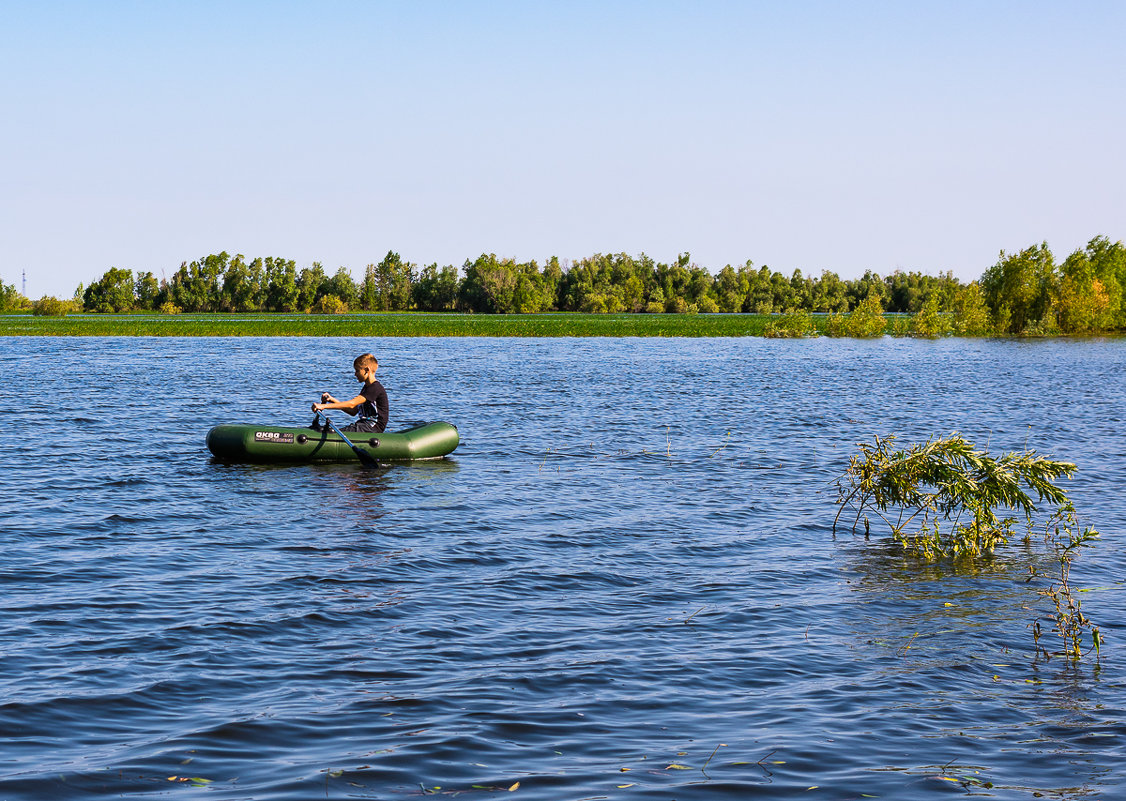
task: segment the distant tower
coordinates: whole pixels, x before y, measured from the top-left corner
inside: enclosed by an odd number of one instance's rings
[[[25,297],[27,296],[26,281],[26,269],[24,268],[22,272],[22,285],[21,294]]]

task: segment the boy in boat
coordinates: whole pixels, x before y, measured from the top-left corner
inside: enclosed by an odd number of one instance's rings
[[[340,429],[344,431],[367,432],[384,432],[389,418],[389,406],[387,394],[381,383],[374,378],[379,364],[375,356],[368,352],[357,357],[354,361],[355,378],[364,385],[357,396],[348,401],[340,401],[327,392],[323,392],[321,402],[312,404],[313,411],[342,410],[351,415],[359,414],[359,420]],[[316,419],[311,427],[320,431]]]

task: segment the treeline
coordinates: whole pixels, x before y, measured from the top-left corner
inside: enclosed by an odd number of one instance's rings
[[[869,270],[859,279],[843,280],[830,270],[810,277],[795,269],[789,276],[748,262],[738,267],[727,265],[713,275],[683,254],[673,263],[659,263],[645,255],[599,254],[573,262],[552,258],[542,265],[483,255],[458,267],[433,264],[419,268],[391,251],[377,264],[368,264],[360,282],[343,266],[330,275],[320,263],[298,270],[294,261],[274,257],[250,259],[222,252],[183,265],[169,278],[158,280],[153,273],[111,268],[100,279],[76,292],[74,304],[86,312],[243,312],[450,311],[491,314],[520,314],[553,311],[600,313],[725,313],[867,315],[886,313],[920,315],[940,332],[973,335],[1041,335],[1126,330],[1126,246],[1099,236],[1058,264],[1045,243],[1011,254],[1003,253],[978,281],[962,283],[949,272],[936,276],[898,271],[882,278]]]
[[[950,297],[961,284],[950,274],[934,277],[915,272],[898,273],[883,279],[870,272],[860,279],[845,281],[827,270],[818,278],[805,278],[799,269],[789,276],[747,263],[737,269],[727,265],[714,276],[682,254],[673,264],[657,263],[646,255],[601,254],[567,264],[554,257],[541,266],[534,261],[522,263],[488,254],[464,263],[461,269],[433,264],[420,269],[390,251],[379,264],[369,264],[360,282],[343,266],[330,276],[319,262],[298,271],[294,261],[276,258],[247,260],[224,252],[184,264],[170,278],[159,282],[151,272],[138,273],[112,268],[80,293],[85,312],[118,312],[162,309],[187,312],[450,311],[496,314],[556,311],[602,313],[704,313],[727,312],[769,313],[805,310],[816,312],[849,312],[873,292],[880,296],[886,311],[917,312],[929,297]]]
[[[1058,333],[1094,333],[1126,330],[1126,248],[1121,241],[1113,243],[1101,236],[1091,240],[1084,249],[1075,251],[1058,265],[1046,243],[1030,247],[1016,254],[1001,254],[999,261],[985,272],[979,282],[997,332],[1022,335],[1050,335]]]

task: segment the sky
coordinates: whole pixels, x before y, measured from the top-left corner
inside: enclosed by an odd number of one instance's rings
[[[973,280],[1006,253],[1046,241],[1060,260],[1096,235],[1126,239],[1126,2],[939,2],[643,0],[341,2],[0,0],[0,279],[29,295],[68,297],[113,266],[170,277],[181,263],[221,251],[349,268],[357,277],[392,249],[415,264],[459,265],[486,252],[527,262],[625,252],[669,262],[684,252],[713,274],[727,264],[854,277],[912,270]]]

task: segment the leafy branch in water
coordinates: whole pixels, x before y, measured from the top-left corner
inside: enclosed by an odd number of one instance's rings
[[[1046,616],[1053,622],[1052,628],[1063,641],[1063,650],[1052,652],[1039,643],[1043,631],[1038,620],[1031,623],[1036,651],[1046,659],[1054,655],[1063,656],[1071,661],[1078,661],[1083,655],[1083,632],[1090,630],[1091,647],[1087,652],[1094,651],[1097,660],[1100,656],[1102,640],[1099,628],[1094,626],[1082,611],[1081,603],[1070,583],[1070,568],[1079,548],[1090,546],[1099,535],[1092,527],[1080,528],[1076,520],[1074,507],[1069,503],[1062,507],[1045,528],[1045,540],[1053,551],[1057,560],[1058,576],[1045,573],[1034,566],[1030,566],[1028,582],[1037,579],[1048,581],[1048,586],[1037,590],[1038,594],[1053,604],[1055,610]]]
[[[870,514],[879,518],[906,550],[926,558],[972,556],[990,553],[1010,538],[1017,517],[998,517],[997,510],[1019,513],[1031,532],[1037,502],[1021,487],[1034,491],[1040,500],[1059,507],[1067,502],[1066,492],[1053,483],[1057,478],[1071,476],[1076,465],[1039,456],[1032,451],[1004,454],[996,459],[976,449],[957,432],[947,437],[895,451],[895,436],[876,437],[874,444],[859,443],[860,453],[851,457],[847,471],[836,480],[840,508],[834,521],[834,532],[846,508],[856,510],[853,531],[862,521],[867,535],[870,529]]]
[[[1088,546],[1099,534],[1092,528],[1081,529],[1065,490],[1055,485],[1056,480],[1072,476],[1077,467],[1072,463],[1054,460],[1031,451],[1007,453],[995,458],[976,448],[956,432],[947,437],[897,450],[895,436],[876,437],[873,444],[859,443],[860,453],[851,456],[847,470],[836,479],[838,511],[833,524],[834,533],[846,509],[854,512],[852,531],[863,525],[866,537],[870,532],[873,517],[879,519],[907,552],[925,559],[981,557],[1008,542],[1019,522],[1027,540],[1033,535],[1039,505],[1046,505],[1045,543],[1056,558],[1059,574],[1050,576],[1032,568],[1029,579],[1047,579],[1049,584],[1038,592],[1055,606],[1049,617],[1065,646],[1058,653],[1076,661],[1082,654],[1083,633],[1089,630],[1096,655],[1101,645],[1099,631],[1084,614],[1069,580],[1072,561],[1080,548]],[[1053,654],[1040,645],[1041,628],[1039,622],[1032,624],[1037,651],[1047,657]]]

